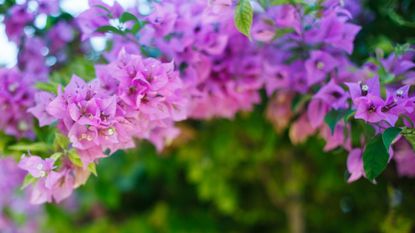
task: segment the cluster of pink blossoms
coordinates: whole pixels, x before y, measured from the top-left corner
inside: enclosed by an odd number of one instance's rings
[[[266,90],[269,95],[274,95],[268,109],[268,116],[275,126],[277,131],[281,131],[290,125],[289,134],[293,144],[304,142],[308,137],[317,133],[326,141],[325,152],[341,147],[350,152],[347,167],[351,175],[349,181],[354,181],[365,175],[362,154],[368,140],[362,137],[359,148],[355,148],[352,142],[352,122],[339,120],[330,128],[326,120],[327,115],[332,112],[340,112],[354,114],[354,118],[363,120],[375,129],[377,134],[381,134],[387,129],[395,126],[400,117],[405,116],[411,120],[403,122],[409,128],[414,119],[414,98],[409,96],[409,84],[413,84],[413,73],[411,69],[415,67],[412,53],[401,55],[390,55],[387,59],[383,59],[377,64],[369,62],[359,69],[348,60],[347,55],[352,53],[354,38],[361,28],[348,22],[351,18],[350,12],[343,8],[340,1],[326,1],[319,17],[312,17],[303,14],[302,10],[292,5],[284,5],[270,8],[254,22],[253,31],[253,38],[265,43],[273,53],[266,60],[264,77]],[[408,142],[401,136],[399,142],[395,143],[389,154],[396,159],[399,175],[414,176],[410,170],[414,170],[415,164],[412,158],[413,152],[408,153]],[[292,108],[293,102],[298,96],[304,100],[296,108]],[[276,32],[283,29],[288,30],[288,33],[276,39]],[[385,77],[379,77],[381,72],[388,76],[391,80],[385,80]],[[386,96],[381,95],[381,87],[386,90]]]
[[[0,109],[2,113],[2,117],[0,117],[0,130],[9,135],[19,138],[24,137],[33,138],[34,134],[32,130],[33,124],[33,118],[26,110],[34,104],[33,97],[36,90],[31,86],[33,82],[17,69],[13,68],[14,69],[0,69]]]
[[[81,167],[76,166],[67,158],[62,159],[60,167],[54,165],[56,161],[52,158],[42,159],[41,157],[34,155],[28,155],[30,156],[23,155],[18,165],[20,169],[25,170],[36,182],[30,187],[30,204],[41,204],[47,202],[53,202],[51,201],[60,202],[67,198],[72,194],[73,190],[86,182],[90,175],[90,171]]]
[[[106,156],[104,152],[112,153],[120,149],[126,149],[134,147],[134,138],[151,140],[159,150],[177,135],[178,131],[174,126],[174,122],[182,120],[186,117],[187,100],[182,94],[183,85],[172,63],[164,63],[152,58],[144,58],[139,55],[131,55],[121,52],[119,59],[107,65],[100,65],[96,66],[97,78],[88,83],[74,75],[70,82],[63,90],[60,86],[57,96],[44,92],[37,93],[37,102],[35,107],[29,109],[39,120],[41,126],[47,125],[57,121],[60,132],[68,137],[71,147],[75,150],[82,162],[82,167],[75,166],[69,159],[64,158],[62,165],[56,169],[53,165],[55,161],[50,159],[44,160],[37,156],[31,156],[25,157],[21,160],[20,167],[26,170],[34,177],[39,179],[33,187],[32,196],[32,203],[41,203],[53,200],[59,202],[70,194],[72,190],[84,182],[90,173],[87,168],[91,164]]]
[[[33,132],[33,117],[26,111],[34,105],[34,96],[42,96],[35,93],[34,84],[39,81],[47,81],[50,67],[58,62],[63,62],[67,57],[64,46],[74,39],[75,32],[70,23],[66,21],[60,21],[54,26],[48,29],[48,33],[41,32],[42,28],[37,28],[33,21],[44,14],[55,15],[59,14],[59,2],[56,0],[31,0],[29,1],[22,1],[10,8],[4,18],[5,29],[9,40],[19,46],[19,51],[17,59],[17,65],[9,69],[0,67],[0,109],[4,113],[0,120],[0,128],[5,134],[19,138],[23,137],[32,139],[36,138]],[[46,57],[51,58],[54,63],[48,64]]]
[[[42,213],[41,208],[30,204],[27,199],[28,193],[20,190],[20,185],[23,181],[25,172],[18,168],[17,163],[11,158],[0,157],[0,188],[1,192],[0,199],[0,232],[36,233],[39,229],[38,219],[37,216]],[[12,217],[18,215],[27,219],[23,225],[20,220]],[[7,214],[7,211],[12,211],[13,214]]]
[[[134,9],[130,12],[137,14],[137,17],[147,22],[146,26],[141,30],[139,38],[124,36],[114,35],[112,39],[112,49],[104,55],[110,61],[116,58],[115,54],[124,49],[130,53],[140,53],[140,45],[157,48],[161,53],[160,61],[174,61],[175,67],[180,71],[180,75],[185,87],[184,91],[189,99],[188,114],[190,118],[202,119],[216,117],[233,117],[237,112],[242,110],[247,111],[252,110],[253,105],[260,102],[259,91],[263,85],[262,74],[262,52],[244,36],[237,31],[233,22],[233,13],[227,10],[227,14],[216,14],[211,11],[207,1],[195,1],[169,0],[154,4],[154,10],[148,16],[139,16]],[[90,9],[80,15],[77,19],[82,31],[82,37],[86,39],[92,36],[103,36],[103,33],[95,32],[101,26],[107,25],[123,12],[118,3],[111,6],[99,1],[90,1]],[[98,12],[102,15],[107,15],[105,10],[96,5],[105,7],[111,12],[110,16],[97,18],[92,16]]]
[[[49,70],[49,66],[55,63],[47,65],[46,56],[48,56],[54,60],[61,60],[62,52],[65,43],[72,41],[74,32],[69,23],[65,21],[61,21],[54,27],[48,29],[50,33],[46,34],[43,33],[44,28],[38,28],[34,22],[39,18],[48,15],[57,15],[59,12],[59,0],[27,0],[13,6],[5,16],[4,21],[7,35],[10,41],[14,42],[21,47],[18,56],[18,68],[30,78],[36,80],[47,80]],[[56,33],[56,29],[61,32]]]
[[[263,82],[261,78],[263,69],[262,50],[237,31],[234,25],[232,12],[228,11],[223,14],[216,14],[210,11],[207,1],[192,1],[171,0],[155,6],[154,11],[146,18],[149,24],[142,33],[148,38],[155,38],[152,40],[142,41],[142,43],[148,43],[160,49],[163,55],[162,59],[174,60],[177,67],[181,67],[181,76],[185,83],[187,92],[190,94],[189,117],[200,119],[216,117],[233,117],[237,112],[252,110],[253,105],[260,102],[259,90],[261,89]]]
[[[283,130],[294,120],[290,129],[290,137],[293,143],[301,143],[309,136],[319,132],[326,142],[325,150],[331,150],[340,146],[350,149],[350,140],[343,132],[349,128],[341,121],[337,124],[332,132],[324,121],[325,117],[330,110],[348,109],[348,101],[349,95],[343,86],[345,82],[354,82],[361,79],[361,75],[347,57],[353,50],[354,38],[361,28],[348,22],[350,15],[340,4],[335,4],[331,0],[317,16],[304,15],[303,10],[291,5],[283,5],[270,8],[254,22],[253,31],[253,38],[264,43],[268,48],[268,53],[265,62],[264,80],[267,93],[275,96],[271,102],[268,113],[269,117],[278,131]],[[304,102],[294,109],[292,107],[294,99],[303,96]],[[288,32],[278,38],[274,37],[279,30],[284,30]]]

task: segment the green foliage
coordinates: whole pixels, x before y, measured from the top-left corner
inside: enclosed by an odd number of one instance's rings
[[[92,80],[95,76],[95,70],[93,61],[84,57],[77,57],[72,60],[67,64],[59,69],[54,71],[51,75],[49,79],[51,81],[48,83],[56,83],[64,85],[67,85],[71,79],[72,75],[76,75],[82,78],[87,81],[88,81]]]
[[[105,33],[110,32],[116,34],[122,35],[125,33],[122,30],[116,27],[109,25],[105,25],[100,27],[96,30],[96,32],[100,32]]]
[[[324,119],[325,122],[329,127],[333,135],[335,128],[337,124],[342,118],[346,121],[350,116],[350,115],[354,113],[354,111],[350,109],[341,109],[337,110],[332,110],[327,113]]]
[[[383,172],[387,166],[389,155],[388,151],[385,147],[383,140],[383,135],[377,135],[368,143],[364,152],[363,153],[363,158],[364,168],[366,175],[369,180],[373,180]]]
[[[121,23],[125,23],[129,21],[133,21],[138,22],[139,20],[136,16],[128,12],[124,12],[120,17],[119,19]]]
[[[75,165],[79,167],[83,167],[83,164],[81,160],[79,155],[75,149],[72,149],[68,151],[68,157],[71,162]]]
[[[49,92],[56,95],[57,93],[59,84],[57,84],[53,82],[39,82],[34,86],[39,90]]]
[[[397,137],[401,132],[402,130],[401,128],[393,127],[386,129],[382,135],[383,144],[388,151],[392,143]]]
[[[41,142],[30,143],[26,142],[21,142],[23,143],[19,143],[9,146],[9,149],[15,151],[25,152],[29,151],[36,152],[46,152],[50,150],[51,148],[48,144]]]
[[[240,32],[249,38],[251,38],[250,32],[251,30],[253,19],[253,9],[250,0],[239,0],[239,1],[235,9],[235,14],[234,19],[236,27]]]
[[[393,141],[395,140],[402,130],[399,128],[391,127],[384,131],[384,133],[376,136],[369,141],[363,154],[364,169],[367,177],[369,180],[373,180],[383,172],[387,166],[390,157],[389,153],[389,149]]]
[[[411,128],[403,128],[402,133],[402,134],[412,146],[412,148],[414,148],[415,150],[415,129]]]
[[[28,173],[25,177],[21,187],[21,189],[24,189],[30,185],[37,181],[37,178],[36,178],[29,174]]]

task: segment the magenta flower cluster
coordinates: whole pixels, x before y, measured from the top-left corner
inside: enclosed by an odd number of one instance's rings
[[[33,98],[35,90],[32,86],[33,82],[24,74],[15,68],[11,69],[4,69],[6,68],[0,70],[0,107],[2,114],[0,118],[0,128],[4,133],[20,138],[24,137],[33,138],[34,134],[32,130],[33,124],[33,118],[26,110],[34,104]]]
[[[40,207],[31,205],[27,199],[28,193],[27,191],[21,192],[20,187],[25,175],[23,170],[19,169],[17,163],[12,158],[1,156],[0,159],[0,189],[2,194],[0,196],[0,232],[11,232],[34,233],[38,232],[40,227],[39,224],[39,219],[37,216],[43,212]],[[23,224],[11,216],[16,215],[19,215],[28,219]]]

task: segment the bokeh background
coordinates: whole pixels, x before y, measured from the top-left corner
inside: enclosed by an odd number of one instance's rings
[[[340,150],[329,153],[323,153],[324,142],[318,138],[312,138],[302,145],[293,147],[285,132],[277,134],[266,118],[266,98],[264,94],[265,102],[250,113],[241,113],[233,120],[188,121],[181,124],[182,134],[174,143],[160,154],[147,142],[137,142],[137,149],[117,153],[98,164],[98,177],[93,177],[68,200],[61,204],[47,204],[36,218],[42,228],[39,232],[76,233],[186,232],[415,232],[415,179],[396,176],[395,165],[389,166],[375,185],[364,179],[351,184],[347,184],[346,151]],[[371,0],[359,1],[363,6],[361,14],[354,20],[364,28],[358,36],[353,56],[354,62],[361,64],[378,49],[382,49],[386,54],[391,52],[397,43],[415,42],[415,0]],[[16,46],[8,42],[1,24],[0,29],[0,64],[11,68],[16,62]],[[93,71],[87,58],[71,62],[59,75],[68,75],[72,72],[88,76]],[[87,7],[87,0],[64,0],[61,8],[75,16]],[[98,52],[104,48],[104,41],[93,40],[92,45]],[[28,220],[24,213],[15,218],[23,223]],[[0,11],[7,7],[6,0],[0,0]],[[135,3],[127,0],[119,2],[125,5]],[[36,23],[43,24],[42,19],[37,19]]]

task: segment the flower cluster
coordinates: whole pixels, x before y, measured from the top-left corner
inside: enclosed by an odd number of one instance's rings
[[[11,69],[2,68],[4,69],[0,69],[0,108],[2,113],[2,117],[0,117],[0,129],[7,134],[20,138],[23,137],[33,138],[34,136],[32,129],[33,121],[33,117],[27,113],[27,109],[33,105],[34,88],[31,86],[32,82],[22,73],[15,68]]]
[[[238,32],[233,23],[233,13],[229,11],[225,14],[215,14],[210,8],[208,2],[198,1],[168,0],[161,3],[156,3],[152,12],[147,16],[136,16],[148,24],[141,30],[139,39],[129,36],[121,37],[117,35],[113,37],[111,51],[106,54],[106,58],[112,61],[123,48],[130,53],[140,53],[137,44],[156,48],[162,53],[160,59],[166,61],[174,61],[174,65],[179,69],[189,100],[189,117],[200,119],[216,117],[232,117],[240,110],[250,111],[253,105],[260,102],[259,90],[264,82],[261,78],[262,70],[262,52],[245,37]],[[118,5],[110,6],[97,1],[77,19],[79,24],[85,27],[82,31],[83,38],[89,38],[99,27],[114,21],[114,17],[119,10]],[[107,7],[110,12],[114,12],[105,18],[101,19],[95,24],[84,22],[92,22],[97,18],[93,16],[95,11],[105,12],[101,6]],[[92,35],[100,35],[98,32]],[[221,2],[217,4],[227,4]]]
[[[68,51],[63,51],[64,47],[68,42],[72,42],[75,38],[75,33],[74,26],[66,15],[59,13],[59,0],[25,0],[11,7],[5,16],[4,21],[7,35],[10,41],[14,42],[19,46],[18,63],[17,65],[21,71],[25,73],[32,79],[39,81],[46,81],[51,67],[58,62],[62,62],[67,59],[67,55]],[[47,20],[54,23],[51,25],[39,25],[34,22],[38,21],[42,21]]]
[[[344,136],[344,131],[350,129],[340,121],[331,131],[324,121],[326,114],[332,110],[349,109],[348,94],[343,86],[345,82],[353,82],[359,80],[359,73],[352,71],[356,69],[348,60],[346,55],[352,52],[354,39],[360,28],[348,22],[350,16],[340,5],[331,3],[328,7],[323,8],[319,14],[313,15],[306,15],[303,10],[293,5],[283,5],[271,7],[255,21],[253,28],[253,38],[266,44],[270,52],[265,60],[264,78],[265,86],[268,95],[275,95],[275,101],[281,104],[271,104],[268,111],[268,116],[278,130],[282,130],[290,124],[290,119],[297,118],[290,128],[290,137],[293,143],[301,143],[309,136],[318,132],[326,141],[325,150],[331,150],[339,146],[343,146],[350,150],[350,139]],[[305,101],[295,109],[290,109],[295,96],[303,96]],[[279,31],[284,33],[279,35]]]
[[[47,15],[59,16],[59,0],[53,0],[49,1],[41,0],[30,0],[26,1],[21,1],[10,8],[4,17],[4,21],[7,35],[9,40],[19,46],[19,50],[16,67],[10,69],[0,68],[0,107],[4,113],[0,120],[0,130],[9,135],[15,136],[19,138],[23,137],[34,138],[33,127],[33,117],[26,112],[35,104],[33,98],[43,98],[42,94],[35,93],[35,83],[41,81],[47,81],[51,67],[58,62],[63,62],[68,56],[62,50],[67,43],[75,39],[73,26],[69,22],[60,19],[56,21],[56,25],[48,25],[47,28],[38,28],[34,22],[38,18]]]
[[[253,105],[260,102],[259,90],[262,86],[262,51],[237,31],[233,23],[233,15],[231,11],[225,11],[220,14],[216,14],[211,11],[207,2],[199,1],[194,2],[188,1],[175,0],[168,3],[169,8],[164,5],[156,5],[154,11],[147,17],[149,24],[144,33],[155,35],[147,37],[156,39],[147,42],[155,45],[167,59],[173,59],[181,70],[181,75],[190,96],[189,117],[200,119],[216,117],[232,117],[241,110],[247,111],[251,110]],[[230,1],[218,1],[211,4],[223,4],[225,8],[230,5]],[[169,13],[162,13],[161,8]]]
[[[25,172],[18,168],[17,163],[10,157],[6,158],[2,157],[0,160],[0,187],[2,194],[0,197],[0,232],[12,232],[33,233],[38,232],[38,222],[36,217],[41,213],[41,209],[36,206],[30,205],[27,199],[27,192],[23,192],[19,190],[19,186],[23,181]],[[6,213],[6,208],[9,213],[16,215],[24,216],[27,220],[23,225],[19,219],[13,218],[13,215]]]
[[[275,52],[270,59],[266,59],[265,74],[265,87],[268,94],[274,96],[269,106],[267,115],[278,131],[285,129],[293,121],[289,130],[289,136],[294,144],[304,142],[308,137],[317,133],[326,141],[324,150],[328,151],[341,147],[349,152],[347,167],[350,174],[349,182],[354,181],[365,175],[363,152],[370,139],[360,135],[357,143],[353,143],[352,130],[354,120],[343,120],[338,119],[330,126],[327,120],[331,115],[354,115],[354,119],[361,120],[375,129],[375,134],[383,134],[386,129],[397,126],[398,120],[403,118],[403,126],[412,127],[414,107],[414,99],[409,94],[409,85],[413,83],[413,53],[408,53],[401,55],[392,54],[388,58],[369,62],[359,69],[350,62],[347,57],[353,50],[353,44],[354,38],[359,31],[360,27],[350,23],[350,13],[337,1],[327,1],[317,15],[305,15],[303,11],[294,5],[283,5],[269,8],[255,23],[253,29],[253,37],[257,40],[273,46],[269,49]],[[415,166],[411,163],[407,140],[402,137],[392,148],[387,148],[392,159],[395,150],[399,152],[398,156],[394,156],[397,163],[399,175],[411,176],[410,170]],[[296,97],[301,99],[297,107],[291,108]],[[278,36],[278,32],[283,30],[285,34]],[[402,161],[408,162],[405,166]]]
[[[133,138],[150,139],[161,149],[165,143],[177,134],[173,122],[185,119],[186,115],[187,102],[182,93],[182,83],[172,63],[163,63],[151,58],[143,58],[138,55],[131,55],[121,52],[119,59],[107,65],[97,65],[97,79],[88,83],[76,76],[72,77],[71,81],[64,89],[60,88],[56,97],[46,93],[41,93],[35,107],[30,110],[39,120],[42,126],[57,121],[61,132],[67,135],[72,145],[78,152],[82,161],[85,166],[104,156],[104,151],[108,150],[113,152],[119,149],[126,149],[134,146]]]
[[[73,165],[68,159],[63,160],[59,169],[55,164],[55,160],[51,158],[43,159],[41,157],[34,155],[28,155],[30,156],[23,155],[18,165],[20,169],[26,170],[30,177],[36,179],[36,183],[31,187],[30,194],[30,204],[40,204],[53,201],[60,202],[70,196],[75,188],[85,183],[90,175],[90,171]]]

